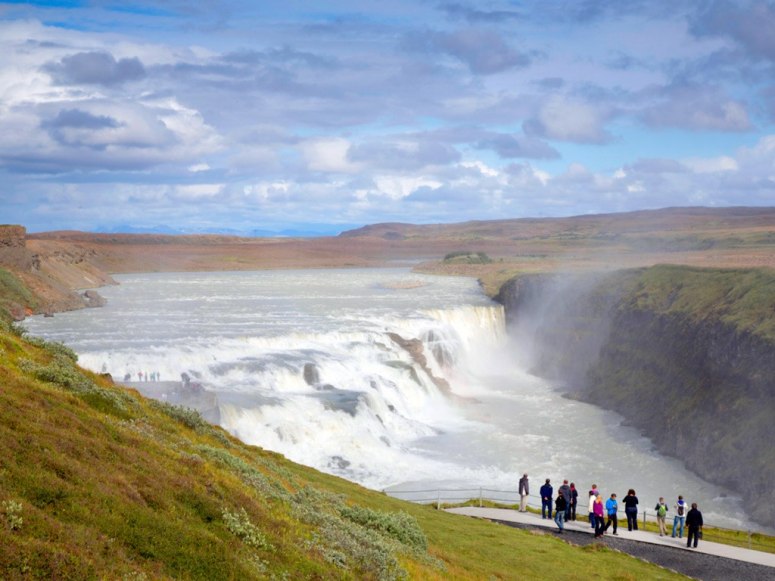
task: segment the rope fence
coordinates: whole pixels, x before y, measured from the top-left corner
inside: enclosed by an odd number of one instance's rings
[[[474,503],[481,507],[487,502],[518,506],[520,502],[520,496],[517,491],[481,488],[404,490],[386,490],[382,492],[392,497],[420,504],[434,504],[438,510],[442,504],[453,504]],[[703,527],[704,539],[767,552],[775,552],[775,539],[754,531],[728,528],[706,522]],[[648,524],[657,525],[657,515],[655,511],[643,510],[638,513],[638,518],[645,530]],[[527,506],[537,512],[541,511],[541,497],[530,493],[528,497]],[[576,513],[584,520],[588,519],[587,498],[582,501],[580,495]],[[670,511],[664,522],[670,536],[675,515]],[[620,526],[626,526],[626,518],[620,517]],[[722,538],[715,538],[714,530],[719,531]],[[620,508],[616,513],[624,516],[625,512]],[[552,504],[552,513],[554,513],[554,498]],[[684,538],[687,532],[684,524]],[[713,529],[708,531],[706,527]]]

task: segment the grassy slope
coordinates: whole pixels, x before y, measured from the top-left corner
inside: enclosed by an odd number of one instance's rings
[[[556,539],[462,517],[395,500],[353,484],[292,463],[275,454],[242,444],[185,410],[145,400],[75,366],[71,352],[60,346],[23,339],[4,323],[0,327],[0,578],[233,579],[268,578],[400,578],[405,572],[417,579],[565,578],[670,579],[678,576],[612,551],[574,548]]]
[[[638,287],[634,292],[634,306],[664,315],[679,314],[696,321],[717,321],[771,340],[775,340],[775,271],[768,269],[713,269],[666,265],[646,269],[638,280]]]
[[[33,308],[37,306],[37,300],[33,295],[13,273],[0,267],[0,318],[5,317],[9,311],[25,307]]]

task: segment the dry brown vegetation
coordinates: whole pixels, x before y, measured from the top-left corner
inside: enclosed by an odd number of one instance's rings
[[[309,239],[291,238],[245,238],[215,235],[178,236],[55,232],[27,235],[27,249],[39,257],[40,269],[34,273],[15,273],[41,298],[40,305],[62,304],[60,308],[69,308],[51,288],[87,288],[111,283],[108,274],[134,272],[364,267],[405,264],[424,272],[470,276],[480,279],[487,293],[495,294],[504,281],[519,273],[578,269],[591,270],[646,266],[662,263],[712,267],[775,267],[775,208],[678,208],[661,210],[561,218],[484,221],[440,225],[376,224],[331,237]],[[462,252],[483,253],[493,260],[488,264],[469,264],[444,260],[445,254]]]

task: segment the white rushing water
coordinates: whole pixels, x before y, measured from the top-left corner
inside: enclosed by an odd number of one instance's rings
[[[688,472],[678,460],[663,457],[637,432],[621,425],[621,416],[563,397],[546,382],[516,367],[520,345],[510,344],[505,334],[502,308],[488,299],[472,279],[414,274],[405,269],[360,269],[198,273],[166,273],[116,276],[121,285],[99,289],[109,303],[104,307],[29,319],[24,323],[30,333],[65,343],[78,352],[80,365],[95,371],[107,371],[118,379],[154,372],[163,381],[179,381],[183,372],[217,397],[221,425],[243,441],[280,452],[295,461],[379,489],[403,490],[477,488],[513,491],[522,472],[529,472],[534,495],[545,477],[556,486],[567,477],[583,492],[595,481],[605,495],[615,491],[621,498],[631,486],[639,494],[643,508],[652,509],[661,495],[672,505],[678,493],[699,504],[707,522],[723,526],[749,528],[738,498]],[[390,334],[419,341],[428,365],[423,367]],[[447,380],[451,393],[438,380]]]

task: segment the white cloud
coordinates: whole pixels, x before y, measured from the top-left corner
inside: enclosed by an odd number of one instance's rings
[[[444,182],[422,176],[412,177],[381,175],[383,176],[375,176],[374,181],[380,194],[384,195],[394,200],[399,200],[408,196],[420,188],[428,188],[434,190],[442,186]]]
[[[609,114],[598,106],[592,105],[584,101],[562,96],[553,96],[546,100],[540,107],[535,117],[525,123],[525,131],[550,139],[582,143],[601,143],[607,141],[610,137],[604,128],[604,124],[607,120]]]
[[[308,170],[315,171],[341,173],[353,173],[359,170],[360,164],[350,161],[348,154],[351,144],[349,140],[342,138],[321,138],[308,140],[300,145],[300,149],[304,156]]]
[[[739,170],[739,164],[734,158],[727,156],[721,156],[713,158],[692,158],[684,159],[683,163],[693,171],[699,174],[707,173],[728,172]]]

